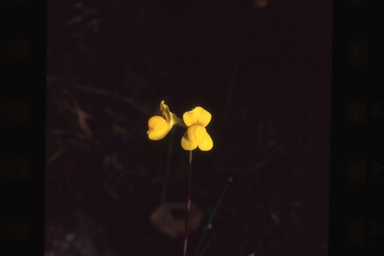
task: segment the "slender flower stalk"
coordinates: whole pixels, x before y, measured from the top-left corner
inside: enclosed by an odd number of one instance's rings
[[[182,138],[181,145],[183,149],[189,151],[189,159],[188,184],[186,208],[185,230],[184,243],[184,256],[186,256],[187,252],[188,226],[189,222],[189,216],[191,201],[190,197],[191,191],[191,176],[192,150],[198,148],[203,151],[207,151],[211,150],[213,146],[213,142],[205,127],[207,126],[211,119],[211,114],[201,107],[197,107],[190,111],[184,113],[183,119],[179,118],[169,110],[169,108],[162,100],[160,103],[160,108],[161,116],[153,116],[148,121],[148,129],[147,133],[150,140],[159,140],[164,138],[172,128],[175,125],[180,126],[187,129]],[[162,202],[164,199],[166,185],[165,184],[162,195]],[[166,179],[168,176],[168,171],[166,174]]]

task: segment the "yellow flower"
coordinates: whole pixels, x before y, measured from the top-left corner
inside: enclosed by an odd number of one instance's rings
[[[163,102],[165,101],[161,101],[160,105],[160,109],[162,116],[155,116],[151,117],[148,121],[148,132],[147,132],[149,139],[154,140],[159,140],[165,137],[166,135],[174,125],[177,125],[185,127],[185,125],[181,119],[179,118],[174,114],[170,112],[168,106]]]
[[[207,132],[205,128],[211,120],[211,114],[202,108],[201,107],[197,107],[191,111],[184,113],[183,118],[184,122],[189,129],[185,132],[181,142],[182,147],[186,150],[194,150],[197,146],[201,151],[206,151],[210,150],[213,146],[213,142],[211,138]]]

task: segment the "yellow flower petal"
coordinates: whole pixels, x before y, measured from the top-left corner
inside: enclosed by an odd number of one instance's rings
[[[203,142],[204,135],[207,133],[205,128],[203,126],[199,125],[193,125],[189,127],[187,131],[188,133],[188,137],[191,142],[196,143],[198,144]]]
[[[204,127],[207,126],[211,119],[211,114],[202,108],[201,107],[197,107],[191,111],[184,113],[183,118],[185,124],[189,127],[195,124],[200,125]]]
[[[160,106],[160,110],[162,114],[163,117],[168,124],[181,126],[182,127],[187,128],[184,123],[182,119],[181,119],[171,112],[170,112],[169,108],[165,103],[164,105],[164,101],[161,101]]]
[[[205,133],[204,136],[198,144],[199,149],[203,151],[207,151],[211,150],[213,146],[213,142],[211,138],[208,133]]]
[[[187,128],[182,119],[181,119],[174,114],[173,113],[169,113],[171,114],[171,117],[170,124],[175,125],[181,126],[182,127]]]
[[[196,148],[195,144],[196,145],[198,146],[200,150],[205,151],[206,151],[210,150],[213,146],[213,142],[211,138],[206,131],[206,130],[203,126],[199,125],[193,125],[188,128],[188,129],[184,135],[182,141],[182,145],[184,149],[188,150],[192,150]],[[192,149],[189,148],[194,148]]]
[[[150,140],[159,140],[165,137],[166,135],[172,127],[172,125],[168,124],[165,119],[159,116],[152,116],[148,121],[148,125],[149,129],[147,133]]]
[[[165,103],[164,105],[164,101],[161,101],[160,106],[160,110],[162,114],[163,117],[168,124],[172,123],[171,122],[171,113],[168,106]]]
[[[186,131],[183,136],[181,142],[181,147],[182,145],[183,149],[188,150],[193,150],[197,148],[197,143],[191,142],[188,137],[188,131]]]

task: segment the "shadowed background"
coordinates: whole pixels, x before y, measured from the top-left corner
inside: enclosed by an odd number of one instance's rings
[[[161,141],[150,141],[147,137],[147,120],[158,111],[160,101],[164,100],[172,112],[179,116],[197,106],[201,106],[213,115],[207,130],[214,142],[213,150],[207,152],[193,151],[192,201],[202,214],[202,219],[189,239],[189,250],[193,253],[202,235],[206,223],[229,178],[233,180],[221,204],[204,241],[202,255],[327,255],[331,73],[331,2],[298,0],[287,3],[283,1],[234,1],[230,3],[215,1],[174,2],[172,1],[106,1],[56,1],[48,4],[48,28],[46,174],[46,208],[47,232],[54,232],[47,239],[60,239],[59,227],[63,227],[63,236],[74,233],[81,222],[91,225],[90,236],[109,243],[97,243],[95,252],[110,251],[118,255],[179,255],[182,250],[182,237],[171,237],[151,223],[150,218],[162,202],[173,204],[185,202],[188,153],[179,146],[184,129],[177,127]],[[176,220],[183,217],[183,212],[175,211],[171,217]],[[54,242],[46,240],[47,247]]]

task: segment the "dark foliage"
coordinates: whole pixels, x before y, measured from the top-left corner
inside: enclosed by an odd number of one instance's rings
[[[118,255],[180,255],[182,251],[182,238],[172,239],[161,233],[150,223],[150,216],[163,200],[170,202],[184,202],[186,194],[186,177],[188,153],[179,146],[183,130],[177,127],[161,141],[150,141],[147,137],[147,120],[158,112],[160,100],[164,100],[172,112],[179,116],[197,106],[201,106],[212,114],[212,120],[207,129],[214,142],[213,150],[207,152],[193,151],[192,201],[204,211],[202,226],[189,236],[189,251],[194,251],[204,231],[204,227],[229,178],[233,180],[207,234],[203,248],[206,255],[327,255],[331,55],[331,9],[329,1],[272,1],[264,8],[258,8],[248,1],[233,1],[229,3],[221,1],[73,1],[50,1],[48,5],[47,133],[46,216],[52,217],[73,209],[87,212],[107,231],[110,248]],[[165,188],[165,199],[161,196]]]

